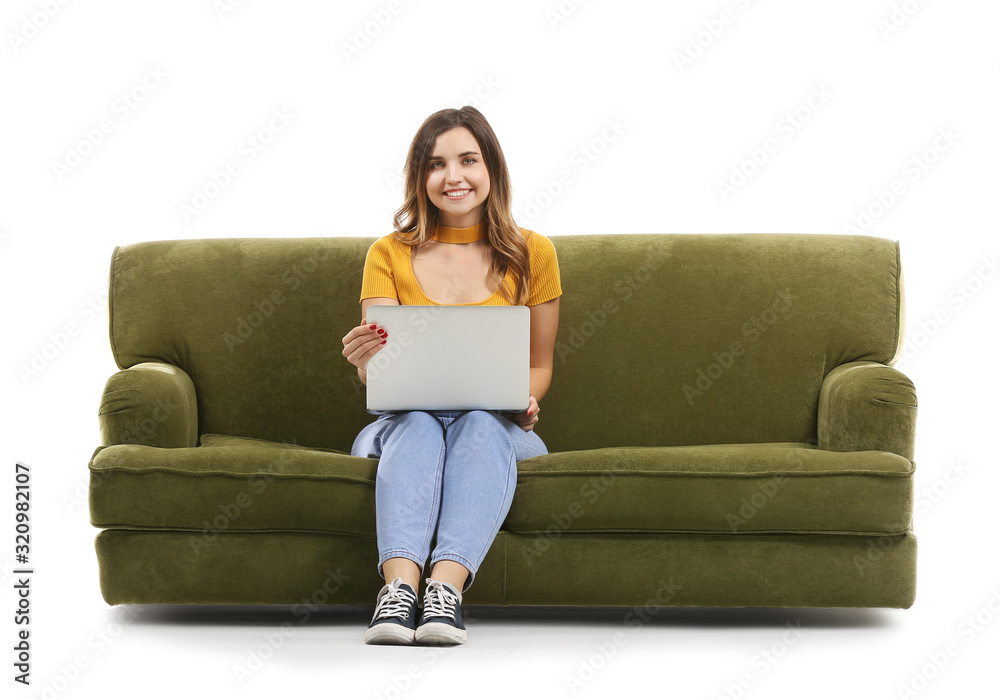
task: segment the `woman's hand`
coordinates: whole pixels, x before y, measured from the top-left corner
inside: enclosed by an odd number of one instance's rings
[[[531,431],[538,420],[539,407],[535,397],[529,394],[529,408],[522,412],[507,414],[508,418],[520,427],[526,432]]]
[[[362,318],[362,324],[352,329],[342,340],[344,347],[342,354],[353,364],[362,370],[366,370],[369,360],[381,349],[387,338],[387,332],[373,324],[367,324],[366,318]]]

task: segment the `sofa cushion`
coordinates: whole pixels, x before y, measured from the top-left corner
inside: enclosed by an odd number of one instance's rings
[[[134,527],[201,531],[198,536],[210,539],[227,530],[319,531],[374,536],[374,483],[377,461],[330,449],[318,449],[251,438],[205,434],[196,448],[165,448],[128,444],[98,447],[90,461],[90,507],[92,524],[99,527]]]
[[[679,447],[625,447],[554,453],[518,462],[517,490],[502,529],[520,533],[540,532],[551,538],[562,532],[714,532],[878,534],[907,532],[911,518],[913,462],[881,450],[849,453],[823,451],[808,443],[752,443]],[[353,456],[343,452],[242,437],[203,434],[198,448],[162,448],[139,445],[102,446],[96,450],[90,462],[92,523],[96,526],[200,530],[198,537],[210,539],[227,530],[320,531],[375,536],[374,489],[377,460]]]
[[[503,529],[515,532],[543,532],[550,536],[563,531],[625,532],[903,534],[910,528],[914,463],[904,457],[884,451],[836,452],[821,450],[809,443],[788,442],[658,447],[620,447],[556,453],[519,462],[517,489]]]

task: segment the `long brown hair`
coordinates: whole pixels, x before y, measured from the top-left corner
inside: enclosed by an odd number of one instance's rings
[[[410,144],[405,166],[404,203],[393,215],[394,238],[414,248],[430,240],[438,224],[439,210],[427,197],[426,183],[430,166],[429,158],[438,135],[455,127],[465,127],[472,133],[480,148],[490,181],[490,190],[486,199],[487,242],[492,250],[489,278],[512,305],[523,305],[529,296],[531,281],[528,244],[512,216],[510,177],[502,150],[494,132],[485,118],[474,106],[466,105],[459,109],[449,108],[434,113],[425,120]],[[512,293],[504,282],[508,270],[514,273],[515,287]]]

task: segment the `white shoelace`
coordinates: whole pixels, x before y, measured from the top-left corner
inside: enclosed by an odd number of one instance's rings
[[[405,619],[408,617],[409,609],[415,599],[415,595],[406,590],[402,589],[397,581],[401,582],[401,578],[397,578],[390,584],[388,589],[383,597],[379,602],[379,607],[375,617],[376,619],[380,619],[388,617],[401,617]]]
[[[455,617],[455,607],[458,603],[458,598],[445,587],[442,582],[426,579],[427,586],[425,590],[425,599],[423,607],[423,617],[434,617],[438,616],[451,617]]]

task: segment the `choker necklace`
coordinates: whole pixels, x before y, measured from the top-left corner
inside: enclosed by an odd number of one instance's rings
[[[434,240],[447,243],[470,243],[485,238],[487,229],[487,223],[485,220],[475,225],[461,228],[438,225],[434,233],[431,237]]]

